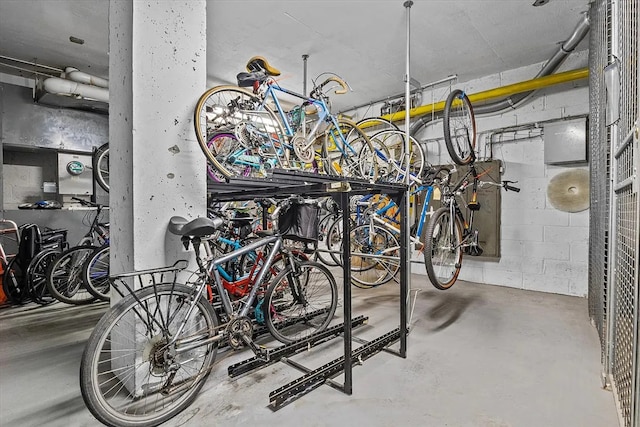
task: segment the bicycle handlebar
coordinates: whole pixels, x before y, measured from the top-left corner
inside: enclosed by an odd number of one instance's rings
[[[502,185],[505,189],[505,191],[509,191],[509,190],[517,192],[520,192],[521,189],[517,187],[508,184],[513,183],[517,183],[517,181],[508,181],[504,180],[506,181],[502,181]]]
[[[344,94],[348,92],[349,88],[348,84],[344,80],[337,76],[330,76],[322,83],[314,88],[311,93],[321,94],[321,89],[332,81],[338,83],[342,88],[334,90],[334,94]]]
[[[479,184],[480,187],[487,185],[493,185],[502,187],[506,190],[504,191],[509,191],[520,192],[521,189],[510,184],[519,182],[517,181],[512,181],[506,180],[499,183],[498,183],[487,181],[480,181]]]
[[[85,206],[98,207],[102,206],[102,205],[83,199],[82,199],[75,197],[71,197],[71,199],[76,201],[80,203],[81,205]]]

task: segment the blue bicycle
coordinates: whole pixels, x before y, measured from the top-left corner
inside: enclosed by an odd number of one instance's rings
[[[368,136],[354,123],[331,114],[328,93],[333,88],[335,95],[348,92],[348,84],[338,76],[331,74],[313,88],[308,97],[281,87],[274,78],[281,73],[261,57],[254,57],[247,64],[247,72],[238,74],[238,86],[217,86],[206,91],[200,98],[196,106],[194,121],[197,138],[201,148],[215,170],[214,177],[219,181],[238,176],[264,178],[275,168],[306,171],[375,181],[378,177],[379,160],[370,156],[364,163],[360,154],[365,146],[368,152],[374,152],[374,148]],[[251,92],[243,87],[253,87]],[[385,148],[375,147],[384,152]]]

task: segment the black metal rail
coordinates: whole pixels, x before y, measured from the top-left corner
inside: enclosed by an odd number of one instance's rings
[[[229,366],[228,371],[229,376],[235,377],[243,374],[266,366],[275,363],[284,357],[288,357],[308,348],[329,340],[343,333],[345,324],[343,323],[328,328],[324,331],[279,347],[274,349],[268,349],[266,352],[266,360],[260,357],[253,357]],[[359,316],[351,320],[351,328],[365,324],[368,318],[363,316]]]
[[[343,371],[346,358],[347,357],[343,356],[334,360],[275,390],[270,393],[269,397],[271,409],[276,410],[318,387],[323,384],[329,379],[334,377]],[[400,329],[397,328],[354,350],[350,353],[351,365],[359,363],[382,350],[386,346],[396,341],[400,338]]]

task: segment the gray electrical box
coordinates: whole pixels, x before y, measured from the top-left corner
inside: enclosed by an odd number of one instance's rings
[[[79,154],[65,153],[58,153],[58,194],[89,195],[93,193],[92,168],[92,156]]]
[[[546,124],[543,125],[544,136],[544,160],[545,164],[554,165],[579,164],[587,162],[587,121],[585,117],[579,119],[569,120]]]

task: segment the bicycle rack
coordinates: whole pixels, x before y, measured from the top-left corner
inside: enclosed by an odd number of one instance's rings
[[[304,372],[303,376],[271,392],[269,396],[271,410],[276,410],[323,384],[329,385],[348,395],[352,395],[352,367],[379,352],[384,350],[406,359],[408,326],[407,322],[408,280],[409,271],[400,270],[400,326],[368,342],[356,339],[364,344],[352,350],[352,329],[365,323],[367,318],[360,316],[352,319],[351,294],[351,277],[349,233],[344,233],[347,239],[343,245],[343,318],[352,320],[329,328],[322,332],[266,352],[266,357],[253,357],[228,367],[228,373],[232,378],[280,361]],[[252,199],[258,194],[262,197],[272,197],[296,195],[311,197],[332,196],[343,209],[343,228],[349,230],[349,196],[360,194],[383,193],[393,197],[398,206],[403,206],[407,196],[407,186],[398,184],[377,183],[305,172],[274,169],[272,174],[267,179],[259,179],[239,177],[230,179],[223,183],[208,182],[208,191],[213,201],[236,201]],[[302,350],[334,338],[343,334],[344,355],[314,370],[309,369],[288,358]],[[408,215],[402,215],[400,231],[400,265],[405,265],[409,255],[405,237],[408,230]],[[400,349],[396,351],[386,348],[391,344],[400,340]],[[331,379],[344,372],[344,382],[340,384]]]

